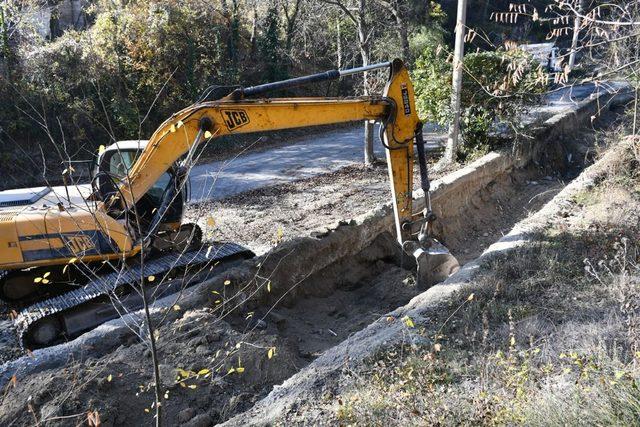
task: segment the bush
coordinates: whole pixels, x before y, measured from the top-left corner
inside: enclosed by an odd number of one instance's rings
[[[474,151],[484,151],[497,148],[501,143],[501,139],[493,136],[499,122],[506,122],[513,126],[517,126],[517,118],[523,111],[546,87],[546,77],[541,69],[529,54],[517,49],[505,50],[501,49],[493,52],[478,52],[465,55],[464,62],[464,73],[461,100],[462,113],[461,118],[461,129],[464,142],[460,147],[462,156]],[[452,113],[450,108],[452,64],[450,52],[439,43],[425,47],[421,57],[417,60],[413,75],[419,112],[424,120],[434,122],[442,126],[448,126]]]
[[[237,84],[247,74],[240,63],[251,55],[248,34],[244,34],[219,14],[212,13],[210,4],[199,0],[176,2],[168,0],[144,0],[123,3],[99,0],[90,19],[95,23],[83,32],[68,31],[54,41],[35,40],[22,43],[16,50],[16,66],[10,81],[0,78],[0,97],[16,101],[0,106],[0,144],[4,150],[35,152],[38,160],[40,148],[60,155],[47,156],[47,168],[57,175],[63,154],[59,144],[64,141],[64,151],[70,155],[85,158],[98,146],[118,139],[148,137],[159,124],[175,112],[194,102],[206,87],[212,84]],[[251,73],[264,69],[258,60]]]

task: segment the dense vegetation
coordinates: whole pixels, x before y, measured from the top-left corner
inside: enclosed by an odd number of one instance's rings
[[[452,28],[455,14],[455,1],[387,0],[222,0],[214,2],[202,0],[140,0],[133,1],[89,0],[82,26],[56,27],[55,7],[64,1],[6,0],[0,7],[0,98],[6,101],[0,104],[0,164],[8,173],[8,180],[23,181],[20,171],[43,169],[42,157],[55,170],[63,157],[88,158],[97,146],[126,138],[148,137],[158,124],[174,112],[197,100],[204,89],[212,85],[247,85],[339,67],[355,66],[401,56],[411,65],[415,77],[421,112],[427,120],[445,125],[449,117]],[[508,2],[483,2],[472,0],[469,4],[469,25],[478,31],[467,46],[466,77],[463,98],[463,131],[469,147],[490,148],[489,131],[497,120],[511,119],[517,114],[522,102],[541,90],[544,81],[535,64],[510,46],[509,40],[540,40],[550,24],[534,25],[526,16],[513,24],[490,19],[493,13],[509,9]],[[341,95],[381,90],[385,73],[371,74],[364,86],[360,76],[332,85],[300,89],[306,94]],[[42,36],[43,23],[34,18],[42,8],[53,8],[50,34]]]

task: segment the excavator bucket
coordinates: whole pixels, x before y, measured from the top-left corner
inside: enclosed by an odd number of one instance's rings
[[[414,241],[416,247],[412,250],[412,254],[416,261],[417,267],[417,283],[419,287],[425,289],[445,280],[460,269],[459,262],[449,251],[444,245],[434,238],[429,237],[423,242],[423,246]]]

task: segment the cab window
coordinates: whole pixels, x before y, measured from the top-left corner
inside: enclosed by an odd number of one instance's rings
[[[121,150],[115,152],[109,159],[109,174],[115,178],[122,179],[126,177],[128,172],[134,163],[140,152],[139,150],[131,151],[125,151]]]

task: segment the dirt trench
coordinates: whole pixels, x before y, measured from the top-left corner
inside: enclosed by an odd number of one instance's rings
[[[173,306],[159,329],[161,375],[166,386],[165,421],[171,424],[208,425],[221,422],[246,410],[286,379],[303,368],[325,350],[334,346],[386,313],[406,303],[421,291],[415,285],[412,262],[402,255],[391,234],[383,233],[368,247],[356,255],[339,261],[305,278],[284,293],[268,292],[221,316],[214,294],[210,306],[186,311]],[[149,351],[133,330],[117,338],[122,342],[118,349],[95,359],[88,348],[86,359],[70,363],[63,369],[48,370],[18,380],[5,394],[0,405],[0,425],[15,425],[47,421],[46,425],[66,425],[91,411],[97,411],[105,425],[131,425],[150,420],[153,414]],[[284,226],[290,235],[321,233],[324,224],[356,216],[387,200],[383,167],[372,171],[349,168],[334,174],[261,190],[205,206],[192,207],[191,214],[203,218],[213,209],[216,216],[216,229],[209,237],[228,236],[241,233],[255,248],[269,248],[277,240],[286,240],[289,235],[280,236],[278,230]],[[461,263],[474,259],[487,247],[505,234],[519,221],[542,207],[590,162],[597,141],[594,132],[585,130],[558,144],[542,164],[504,174],[473,197],[465,208],[441,220],[440,230],[444,241]],[[604,115],[600,125],[609,126],[615,117]]]

